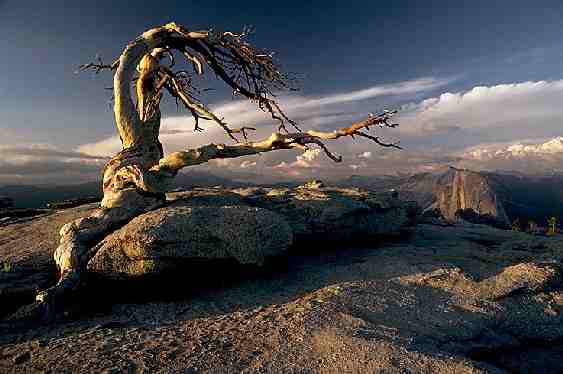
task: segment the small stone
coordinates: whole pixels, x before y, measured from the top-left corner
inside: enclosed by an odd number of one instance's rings
[[[13,361],[15,365],[19,365],[24,363],[30,360],[31,358],[31,353],[30,351],[26,351],[16,355],[13,359]]]

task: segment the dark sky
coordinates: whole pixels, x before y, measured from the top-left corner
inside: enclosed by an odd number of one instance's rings
[[[244,24],[255,25],[256,32],[252,39],[256,45],[274,50],[284,70],[303,73],[302,95],[318,96],[425,77],[456,77],[455,81],[443,89],[455,92],[480,85],[543,80],[563,79],[563,2],[559,0],[526,1],[522,0],[454,1],[450,0],[320,1],[227,1],[198,0],[136,2],[115,0],[79,1],[0,0],[0,127],[6,137],[1,144],[46,143],[71,150],[80,144],[109,136],[114,132],[108,101],[111,93],[103,88],[110,85],[109,74],[95,77],[88,73],[74,74],[78,65],[91,61],[98,53],[108,61],[118,56],[126,43],[148,28],[173,21],[193,29],[205,29],[213,26],[221,30],[240,30]],[[216,94],[208,99],[211,104],[222,96]]]

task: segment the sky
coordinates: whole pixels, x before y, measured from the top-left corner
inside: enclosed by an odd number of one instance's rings
[[[462,1],[276,1],[135,1],[26,1],[0,0],[0,132],[0,184],[79,183],[96,179],[107,157],[119,150],[110,103],[111,74],[76,73],[78,65],[93,61],[98,54],[108,62],[117,57],[127,43],[146,30],[172,21],[192,29],[240,30],[245,24],[256,27],[251,43],[274,52],[283,70],[300,74],[299,92],[280,93],[279,100],[286,113],[307,128],[327,131],[346,126],[371,112],[397,108],[399,128],[380,133],[388,140],[399,141],[405,150],[383,149],[366,140],[343,139],[326,145],[345,158],[337,165],[317,150],[277,152],[232,160],[214,161],[198,169],[232,177],[311,178],[345,178],[353,174],[372,175],[434,171],[448,165],[481,170],[512,170],[534,174],[563,170],[563,22],[563,4],[560,0],[524,1],[514,0]],[[257,140],[275,131],[275,125],[249,103],[231,98],[225,85],[211,76],[200,83],[215,89],[201,98],[232,126],[253,125],[260,129],[254,136]],[[193,134],[191,118],[169,102],[163,106],[162,139],[167,152],[200,146],[212,142],[229,142],[221,130],[209,122],[203,134]]]

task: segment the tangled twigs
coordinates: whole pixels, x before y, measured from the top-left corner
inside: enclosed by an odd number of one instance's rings
[[[367,119],[356,123],[349,127],[337,130],[328,136],[326,133],[318,133],[314,131],[309,131],[308,133],[317,136],[322,139],[336,139],[343,136],[349,136],[354,137],[355,135],[367,138],[373,141],[377,144],[383,147],[390,147],[398,149],[403,149],[396,143],[384,143],[379,137],[371,135],[360,130],[364,129],[368,130],[372,126],[386,127],[393,128],[400,126],[396,123],[390,123],[389,121],[393,115],[397,114],[397,110],[385,111],[379,115],[373,115],[371,112]]]
[[[95,74],[99,74],[101,72],[105,70],[116,70],[119,64],[119,60],[114,61],[111,65],[104,64],[103,60],[102,59],[98,54],[96,57],[97,63],[91,63],[83,64],[79,66],[78,72],[88,71],[89,70],[93,70]]]
[[[232,129],[231,128],[231,133],[233,134],[237,133],[241,133],[245,142],[248,143],[248,139],[247,132],[250,131],[256,131],[256,128],[252,127],[240,127],[242,128]]]

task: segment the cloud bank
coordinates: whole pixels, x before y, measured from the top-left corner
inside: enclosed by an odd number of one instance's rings
[[[476,143],[487,141],[511,141],[518,137],[522,139],[526,138],[559,135],[561,123],[563,119],[563,108],[561,104],[563,97],[563,80],[503,84],[492,86],[477,86],[468,91],[454,93],[446,92],[437,97],[426,99],[421,102],[406,105],[400,118],[402,123],[400,131],[405,134],[420,136],[429,136],[455,132],[461,130],[472,135],[469,141]]]
[[[60,151],[47,144],[22,144],[24,145],[12,146],[0,145],[0,185],[21,183],[28,184],[72,184],[99,179],[101,169],[108,159],[104,157],[94,156],[76,151]]]
[[[478,86],[464,92],[444,93],[439,96],[406,105],[398,120],[401,124],[399,131],[402,140],[411,151],[431,151],[437,154],[445,154],[455,159],[461,159],[454,165],[480,170],[515,170],[526,173],[534,173],[561,170],[560,161],[557,161],[563,151],[558,140],[563,133],[563,80],[503,84],[492,86]]]
[[[387,96],[405,95],[416,94],[439,88],[449,83],[452,79],[426,78],[421,78],[394,84],[382,85],[360,90],[338,93],[320,97],[310,97],[299,95],[280,96],[278,101],[285,112],[305,128],[326,129],[339,123],[340,127],[348,125],[352,121],[366,115],[372,110],[366,107],[360,109],[359,104],[367,100]],[[168,151],[175,151],[215,142],[224,142],[228,141],[222,129],[211,122],[202,122],[205,129],[203,133],[195,133],[191,131],[192,121],[189,116],[164,117],[162,121],[161,140]],[[224,118],[232,127],[255,126],[260,130],[252,137],[257,139],[271,133],[278,124],[272,121],[269,116],[247,100],[236,100],[216,105],[211,105],[211,109],[220,117]],[[120,150],[120,143],[117,135],[112,137],[79,146],[76,150],[87,154],[99,156],[109,156]]]
[[[371,110],[376,99],[394,97],[404,102],[415,96],[427,95],[425,99],[403,105],[397,119],[401,126],[397,129],[376,131],[390,141],[400,139],[405,151],[383,149],[364,139],[346,139],[336,142],[326,142],[330,149],[344,157],[344,161],[339,164],[329,161],[320,150],[271,152],[266,154],[228,160],[217,160],[198,168],[208,170],[220,175],[249,178],[299,179],[316,178],[338,179],[354,174],[368,175],[423,172],[439,170],[446,165],[482,170],[516,170],[529,173],[561,171],[563,162],[563,104],[563,80],[526,82],[474,87],[466,91],[446,92],[434,97],[428,97],[431,93],[449,83],[450,79],[423,78],[415,80],[316,97],[294,95],[281,97],[280,102],[285,111],[303,127],[327,131],[347,125],[363,117]],[[94,173],[104,162],[104,158],[120,150],[120,142],[116,135],[108,138],[83,144],[70,151],[59,151],[45,145],[0,147],[0,182],[10,178],[29,179],[39,176],[55,176],[57,172],[67,175],[66,179],[100,177]],[[211,122],[205,123],[206,132],[194,134],[192,120],[184,115],[163,118],[161,136],[166,152],[197,147],[205,144],[229,142],[222,130]],[[212,109],[234,127],[255,126],[259,130],[251,138],[256,139],[267,137],[277,125],[248,101],[236,100],[213,105]]]
[[[466,168],[484,170],[508,170],[531,174],[536,174],[555,173],[563,172],[563,137],[556,137],[542,141],[526,141],[520,142],[487,144],[469,148],[461,152],[459,165]]]

